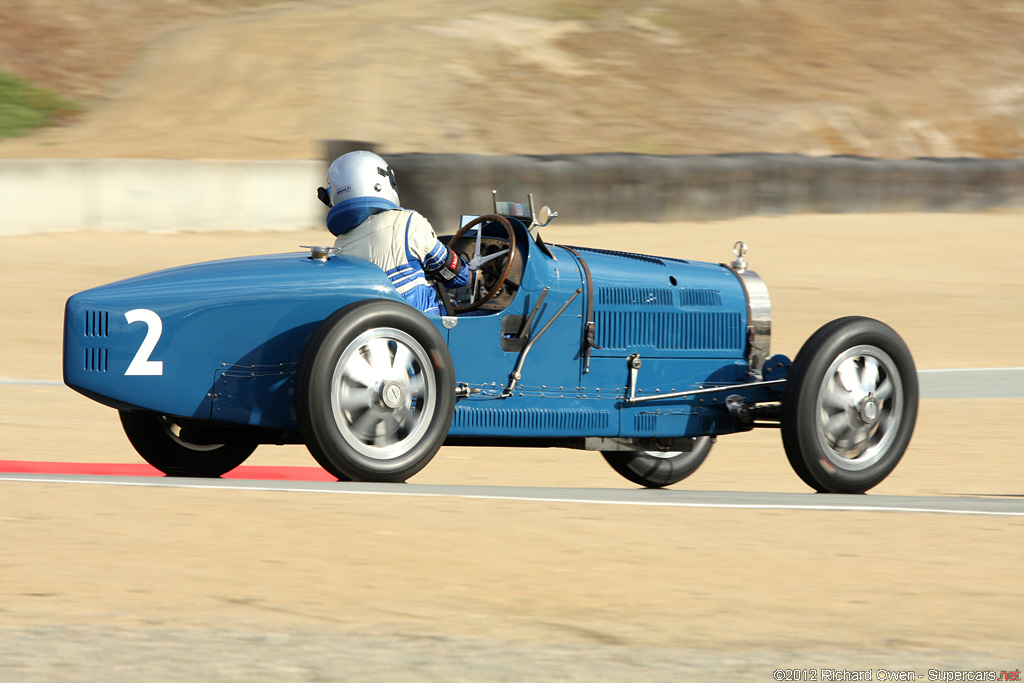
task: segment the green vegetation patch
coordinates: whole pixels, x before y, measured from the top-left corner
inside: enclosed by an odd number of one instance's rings
[[[75,103],[47,90],[33,86],[25,80],[0,70],[0,139],[20,136],[35,128],[55,124],[61,119],[78,112],[79,108]]]

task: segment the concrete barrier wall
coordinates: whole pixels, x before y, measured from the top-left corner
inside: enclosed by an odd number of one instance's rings
[[[803,213],[937,211],[973,211],[995,207],[1024,207],[1024,160],[934,159],[886,160],[855,157],[809,157],[800,155],[746,154],[706,156],[671,156],[610,153],[606,154],[494,156],[430,154],[387,154],[387,159],[395,169],[403,204],[420,211],[438,226],[451,227],[462,213],[484,213],[492,210],[490,190],[505,180],[514,179],[535,195],[536,205],[549,204],[567,222],[706,220],[745,215]],[[372,143],[356,141],[328,141],[325,149],[327,162],[352,149],[375,149]]]
[[[1024,207],[1024,161],[911,160],[903,161],[785,156],[663,157],[611,154],[573,157],[468,157],[396,154],[393,159],[403,203],[448,226],[462,213],[490,212],[490,191],[505,179],[516,179],[535,195],[536,205],[549,204],[568,222],[707,220],[745,215],[805,213],[933,211],[972,211],[995,207]]]
[[[323,162],[317,161],[203,161],[113,159],[83,160],[0,160],[0,235],[84,229],[151,231],[270,230],[309,227],[323,223],[323,207],[316,198],[316,188],[323,180]]]
[[[537,205],[550,204],[565,222],[708,220],[755,214],[927,211],[972,211],[995,207],[1024,207],[1024,160],[924,159],[901,160],[756,154],[708,156],[664,156],[620,154],[525,156],[491,156],[440,154],[388,154],[388,160],[396,170],[403,205],[422,211],[441,232],[454,229],[460,215],[491,212],[491,190],[507,178],[519,181],[534,194]],[[327,143],[326,160],[287,161],[84,160],[0,160],[0,235],[83,229],[159,231],[274,230],[323,226],[326,209],[315,199],[316,187],[323,184],[328,161],[350,149],[374,149],[370,142],[334,141]]]

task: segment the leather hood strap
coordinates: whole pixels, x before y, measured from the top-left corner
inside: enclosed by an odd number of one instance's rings
[[[591,349],[602,349],[596,343],[596,335],[593,311],[593,282],[590,270],[586,261],[574,247],[562,246],[567,250],[578,260],[584,272],[586,292],[585,315],[585,321],[583,333],[582,350],[585,360],[584,374],[589,372]]]

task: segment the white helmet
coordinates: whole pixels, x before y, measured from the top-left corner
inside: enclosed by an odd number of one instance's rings
[[[327,193],[330,206],[336,206],[347,199],[372,197],[385,199],[398,206],[399,200],[394,172],[385,160],[373,152],[359,150],[347,153],[336,159],[330,166],[327,176]]]
[[[354,151],[343,155],[333,162],[327,173],[327,188],[319,188],[318,197],[331,208],[327,218],[327,226],[334,235],[340,235],[354,228],[371,215],[386,210],[400,208],[394,171],[380,156],[368,151]]]

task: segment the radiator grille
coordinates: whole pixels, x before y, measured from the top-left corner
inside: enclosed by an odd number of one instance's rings
[[[744,346],[744,332],[741,313],[735,312],[704,312],[674,313],[597,311],[595,314],[597,345],[609,349],[623,349],[635,346],[648,346],[663,349],[702,350],[742,350]]]
[[[560,431],[583,432],[608,428],[609,416],[608,411],[531,409],[519,410],[491,408],[477,408],[458,406],[455,411],[454,426],[462,428],[483,428],[501,430],[546,431]]]

